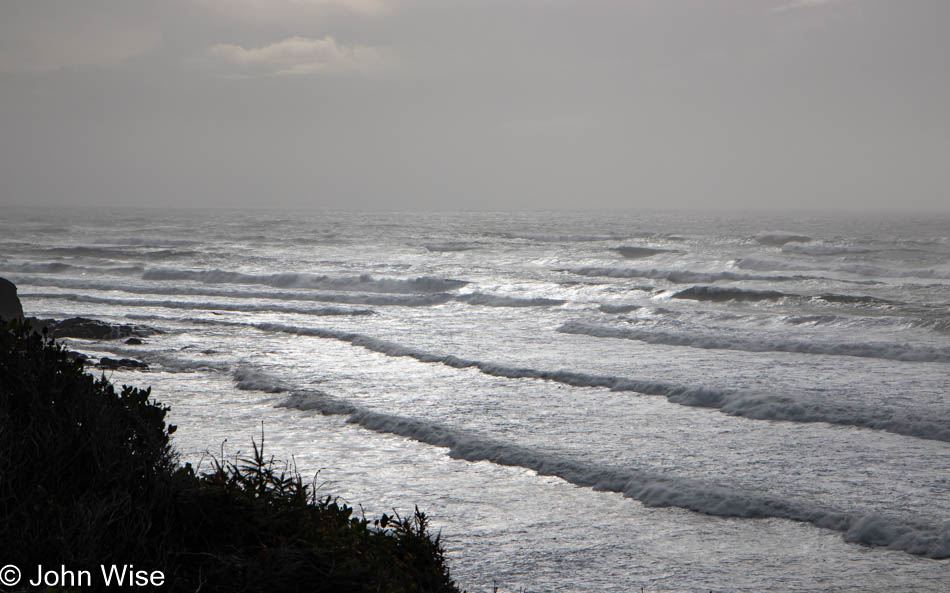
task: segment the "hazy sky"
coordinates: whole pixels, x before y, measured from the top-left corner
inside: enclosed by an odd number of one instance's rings
[[[75,0],[0,0],[0,204],[84,204],[394,208],[721,208],[950,209],[950,0]]]

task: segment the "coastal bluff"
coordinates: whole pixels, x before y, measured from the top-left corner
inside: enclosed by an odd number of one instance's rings
[[[0,277],[0,319],[9,319],[23,320],[23,311],[21,303],[17,295],[17,289],[15,284],[4,278]]]

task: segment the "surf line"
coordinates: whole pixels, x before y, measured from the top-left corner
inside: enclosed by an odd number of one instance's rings
[[[839,402],[797,398],[781,394],[755,392],[750,390],[722,389],[657,382],[617,376],[589,374],[562,369],[554,371],[511,366],[431,352],[359,333],[321,328],[294,326],[275,323],[255,323],[199,318],[175,319],[151,315],[146,316],[130,315],[129,318],[172,321],[178,323],[254,328],[265,332],[307,336],[340,341],[391,357],[408,357],[424,363],[436,363],[459,369],[473,368],[487,375],[504,378],[550,381],[576,387],[605,388],[612,391],[664,397],[672,403],[685,406],[713,409],[727,415],[755,420],[829,424],[882,431],[922,439],[950,442],[950,416],[932,411],[908,411],[876,408]]]
[[[344,416],[347,422],[375,432],[405,437],[429,445],[448,448],[450,457],[472,462],[485,461],[505,466],[529,469],[541,475],[557,477],[578,486],[617,493],[640,502],[646,507],[676,507],[714,516],[744,518],[775,518],[791,520],[841,532],[847,542],[887,548],[936,559],[950,557],[950,525],[939,526],[870,514],[862,515],[824,508],[816,505],[730,488],[683,477],[660,476],[640,470],[594,465],[571,456],[533,449],[484,437],[470,431],[434,422],[371,411],[320,391],[297,391],[277,406],[304,411],[314,411],[324,415]]]
[[[267,332],[275,332],[337,340],[392,357],[408,357],[424,363],[438,363],[457,369],[474,368],[487,375],[505,378],[545,380],[577,387],[599,387],[618,392],[632,392],[646,395],[666,397],[670,402],[685,406],[715,409],[724,414],[751,419],[809,423],[818,422],[878,430],[929,440],[950,441],[950,418],[932,414],[926,415],[887,410],[876,410],[869,407],[800,399],[780,394],[759,393],[743,390],[721,390],[704,387],[672,384],[608,375],[597,375],[565,370],[552,371],[510,366],[431,352],[357,333],[321,328],[292,326],[274,323],[251,323],[212,321],[218,324],[248,326]]]

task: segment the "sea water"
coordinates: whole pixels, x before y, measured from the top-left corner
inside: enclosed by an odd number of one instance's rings
[[[749,215],[615,212],[377,213],[202,210],[48,210],[24,207],[0,213],[0,274],[17,284],[26,315],[61,318],[83,316],[160,330],[140,345],[67,339],[70,348],[96,356],[123,356],[146,361],[150,370],[110,372],[113,382],[152,386],[154,397],[170,406],[180,458],[207,468],[211,456],[240,456],[263,434],[266,454],[292,462],[322,495],[337,497],[367,513],[426,511],[443,538],[454,578],[471,591],[824,591],[950,591],[950,216]]]

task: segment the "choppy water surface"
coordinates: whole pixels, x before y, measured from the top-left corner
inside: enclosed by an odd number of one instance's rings
[[[149,362],[150,372],[115,372],[115,382],[151,385],[155,396],[172,406],[176,446],[187,461],[246,448],[264,422],[268,452],[295,462],[321,489],[374,513],[423,507],[442,530],[457,580],[471,590],[582,591],[947,591],[950,581],[950,219],[652,214],[488,213],[379,214],[221,211],[50,211],[26,208],[0,214],[0,274],[17,283],[26,314],[44,317],[88,316],[161,329],[141,346],[71,340],[71,347],[92,354],[119,354]]]

